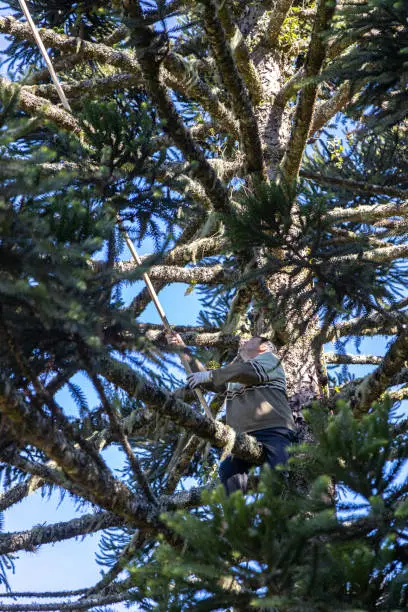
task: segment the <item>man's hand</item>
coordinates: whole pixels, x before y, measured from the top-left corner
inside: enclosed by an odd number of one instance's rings
[[[176,332],[171,331],[173,332],[167,332],[165,335],[166,339],[168,343],[171,347],[177,347],[175,346],[183,347],[185,346],[184,342],[180,335]]]
[[[211,371],[201,371],[203,372],[198,372],[190,374],[187,377],[187,381],[189,388],[194,389],[198,386],[204,383],[210,382],[211,380]]]

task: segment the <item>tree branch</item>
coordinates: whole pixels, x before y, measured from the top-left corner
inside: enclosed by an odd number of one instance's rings
[[[278,108],[283,109],[292,96],[296,93],[301,86],[302,79],[305,77],[305,71],[303,67],[302,67],[290,78],[286,81],[277,94],[273,102],[273,106]]]
[[[195,262],[210,256],[219,254],[227,245],[227,240],[219,235],[209,238],[202,238],[189,243],[176,246],[170,251],[163,255],[161,260],[164,265],[176,265],[185,264],[189,262]],[[136,316],[141,313],[151,300],[149,293],[145,287],[133,300],[129,308],[134,312]],[[157,256],[141,256],[142,262],[147,265],[149,258],[157,263]],[[155,285],[156,292],[160,291],[168,282],[158,283],[157,281]],[[127,265],[136,266],[133,260],[130,262],[126,262]]]
[[[377,194],[406,199],[408,195],[408,191],[385,185],[377,185],[345,178],[331,177],[302,170],[300,176],[322,184],[335,185],[354,192],[363,193]],[[405,212],[404,206],[408,206],[408,204],[393,204],[388,204],[373,206],[369,205],[345,209],[340,207],[332,210],[326,214],[331,218],[332,217],[336,220],[348,220],[348,215],[351,216],[350,220],[363,220],[366,214],[370,215],[370,211],[375,213],[377,210],[378,217],[373,217],[369,216],[368,220],[372,220],[375,218],[382,218],[389,215],[402,214]],[[357,214],[356,219],[353,218],[353,214]]]
[[[293,3],[293,0],[278,0],[274,3],[274,7],[271,13],[268,24],[266,34],[266,41],[269,47],[274,47],[278,46],[278,37],[280,33],[281,29],[286,18]]]
[[[239,341],[239,337],[233,334],[225,334],[219,331],[215,332],[206,331],[205,328],[197,328],[205,330],[199,332],[195,331],[196,328],[191,328],[190,332],[186,326],[175,326],[172,328],[180,334],[185,344],[189,346],[216,347],[224,348],[229,347],[234,348],[238,348]],[[155,342],[165,342],[165,331],[161,325],[145,324],[137,324],[136,326],[142,334],[145,334],[148,339]]]
[[[379,356],[369,355],[340,354],[332,353],[333,352],[324,353],[324,358],[327,363],[336,364],[380,364],[383,358]]]
[[[316,78],[319,74],[325,57],[326,45],[323,36],[332,18],[334,11],[334,4],[328,0],[319,0],[307,57],[305,65],[305,77],[307,81],[300,93],[290,138],[281,166],[282,176],[289,185],[297,178],[299,172],[305,146],[311,127],[318,87],[318,83]]]
[[[408,385],[394,391],[389,391],[387,392],[393,401],[402,401],[408,399]]]
[[[26,531],[0,534],[0,555],[8,554],[21,550],[27,550],[32,552],[38,547],[45,544],[57,542],[82,536],[112,527],[118,527],[124,524],[124,519],[108,512],[97,512],[97,513],[85,515],[79,518],[72,519],[69,521],[61,522],[50,525],[42,525]]]
[[[147,269],[150,278],[153,280],[163,281],[167,283],[188,283],[212,285],[221,284],[231,284],[239,279],[238,272],[224,268],[224,266],[218,264],[213,266],[207,266],[187,268],[174,266],[160,265],[153,266]],[[122,273],[135,269],[131,262],[116,262],[115,269]]]
[[[11,95],[18,92],[17,105],[20,109],[31,115],[44,117],[68,131],[78,134],[80,130],[78,122],[66,111],[50,103],[47,99],[35,96],[24,87],[19,86],[4,77],[0,77],[0,88]]]
[[[372,373],[365,377],[358,385],[351,400],[351,403],[356,414],[360,414],[367,411],[373,402],[381,396],[391,384],[392,379],[399,371],[407,360],[408,350],[408,333],[402,332],[391,345],[378,368]]]
[[[263,97],[262,84],[256,68],[252,60],[244,38],[239,28],[234,22],[230,12],[228,4],[225,2],[220,4],[219,12],[219,16],[232,50],[237,67],[245,82],[247,90],[253,104],[257,105],[261,102]]]
[[[336,325],[328,328],[325,340],[326,343],[341,337],[356,335],[369,335],[373,336],[378,334],[387,335],[395,335],[398,329],[397,320],[387,319],[381,317],[376,313],[366,317],[354,318]]]
[[[388,335],[395,335],[405,322],[405,314],[403,311],[408,305],[408,297],[391,305],[389,309],[382,314],[378,312],[371,313],[367,317],[355,318],[349,320],[328,328],[325,343],[335,339],[349,335],[356,335],[360,334],[373,335],[379,334]]]
[[[128,73],[118,73],[107,77],[86,79],[81,81],[77,81],[73,83],[61,83],[64,92],[68,98],[101,92],[105,94],[111,91],[127,89],[141,86],[141,80],[140,75]],[[37,96],[42,96],[54,102],[59,102],[59,96],[53,84],[44,84],[42,85],[25,86],[24,90],[29,92]]]
[[[79,52],[78,51],[78,38],[59,34],[50,29],[40,29],[40,35],[43,42],[46,47],[55,48],[66,54],[71,54],[75,53],[81,60],[92,60],[120,68],[122,70],[126,70],[132,73],[141,75],[140,65],[136,59],[128,52],[117,50],[110,46],[100,43],[93,43],[88,41],[82,40]],[[10,35],[19,40],[24,40],[35,43],[34,38],[30,27],[27,23],[22,23],[10,16],[5,17],[0,17],[0,32]]]
[[[381,263],[406,257],[408,254],[408,244],[403,244],[401,245],[394,245],[371,249],[362,253],[354,253],[332,258],[332,263],[336,262],[340,263],[352,261],[367,261]]]
[[[218,235],[208,238],[201,238],[187,244],[174,247],[171,251],[165,253],[159,258],[155,255],[141,255],[142,264],[149,266],[149,259],[154,265],[160,258],[162,265],[182,265],[190,262],[194,263],[208,257],[219,255],[221,251],[225,250],[229,243],[223,236]],[[97,266],[102,265],[95,262]]]
[[[82,496],[83,494],[81,487],[73,483],[64,473],[64,472],[56,467],[54,462],[48,461],[45,465],[30,460],[19,454],[19,449],[15,446],[5,448],[1,453],[1,457],[5,463],[12,465],[25,473],[40,479],[46,483],[59,486],[77,496]]]
[[[222,212],[230,211],[230,202],[228,192],[208,162],[204,153],[193,140],[190,132],[185,125],[181,116],[169,95],[163,81],[164,75],[161,57],[163,50],[159,49],[160,41],[157,33],[147,26],[143,16],[143,12],[137,0],[130,0],[122,4],[122,8],[133,21],[133,29],[138,32],[133,40],[138,50],[140,64],[147,89],[161,117],[164,129],[171,137],[186,159],[193,164],[191,172],[191,176],[200,182],[216,210]]]
[[[211,0],[204,0],[204,22],[207,35],[215,56],[217,67],[224,83],[230,95],[234,112],[239,121],[243,149],[247,166],[248,173],[257,173],[264,177],[265,169],[261,141],[257,122],[252,104],[245,85],[235,63],[228,40],[218,14],[217,5]]]
[[[64,603],[46,603],[42,604],[38,603],[30,604],[18,604],[2,605],[2,612],[75,612],[78,610],[87,610],[99,606],[103,606],[124,601],[129,601],[130,598],[129,593],[120,593],[85,599],[80,601]]]
[[[106,592],[107,587],[109,587],[118,575],[124,570],[126,565],[130,562],[136,552],[143,544],[145,540],[140,531],[137,531],[130,541],[118,555],[118,559],[110,569],[102,577],[99,581],[86,591],[84,599],[88,599],[89,597],[101,592],[102,591]]]
[[[86,588],[82,589],[61,591],[50,591],[38,592],[34,591],[16,592],[6,592],[0,593],[0,598],[35,598],[33,597],[42,598],[53,598],[70,597],[82,595],[88,590]]]
[[[196,74],[192,73],[187,64],[178,56],[174,54],[169,54],[164,63],[163,79],[166,85],[185,96],[195,99],[211,117],[213,121],[216,121],[217,131],[223,130],[233,136],[239,137],[239,123],[225,104],[220,99],[218,94],[211,88]]]
[[[135,455],[127,437],[125,429],[117,413],[107,398],[105,391],[101,382],[94,370],[92,362],[87,358],[86,349],[81,351],[83,360],[87,367],[87,372],[91,379],[95,389],[101,401],[106,414],[108,415],[111,430],[121,445],[126,455],[135,478],[139,485],[148,502],[154,506],[157,506],[157,501],[139,461]]]
[[[375,222],[373,225],[376,228],[380,228],[386,230],[379,235],[382,237],[390,237],[398,235],[405,235],[408,231],[408,219],[398,220],[390,220],[386,219]]]
[[[99,361],[99,371],[107,380],[123,389],[132,396],[137,397],[161,414],[191,432],[202,438],[210,441],[215,447],[222,448],[229,447],[233,454],[248,460],[256,465],[262,463],[263,452],[262,447],[254,438],[245,434],[236,434],[233,429],[194,411],[191,407],[175,397],[159,389],[146,381],[128,366],[111,358],[104,358]]]
[[[0,534],[0,555],[10,554],[22,550],[33,552],[37,548],[46,544],[53,543],[82,536],[113,527],[120,527],[125,524],[124,519],[112,513],[100,511],[66,521],[48,525],[40,525],[24,531]],[[190,490],[181,492],[171,495],[161,495],[160,500],[160,512],[173,511],[195,507],[201,503],[201,497],[204,489],[195,487]]]
[[[92,60],[113,66],[131,73],[129,77],[132,81],[138,77],[139,81],[135,84],[143,85],[140,65],[129,52],[116,50],[108,44],[94,43],[82,40],[79,52],[78,53],[78,38],[59,34],[50,29],[41,29],[40,34],[45,46],[58,49],[66,54],[71,53],[71,55],[56,62],[55,67],[59,69],[73,66],[81,61]],[[219,101],[219,97],[199,78],[192,79],[191,74],[180,58],[170,53],[163,63],[168,72],[164,75],[166,84],[179,92],[194,97],[227,131],[238,136],[238,124],[228,109]],[[20,23],[11,16],[0,18],[0,32],[11,35],[18,40],[34,41],[31,30],[27,24]],[[47,76],[46,70],[34,75],[37,81]],[[121,75],[114,75],[118,79],[116,83],[123,83]]]
[[[64,472],[74,484],[80,487],[83,497],[128,521],[131,525],[151,530],[160,530],[167,534],[167,528],[161,529],[162,525],[152,511],[152,507],[133,495],[129,488],[113,476],[110,470],[102,464],[97,463],[93,457],[81,449],[73,447],[67,439],[61,429],[57,428],[56,424],[35,411],[27,404],[3,382],[0,397],[0,411],[12,425],[12,429],[18,439],[25,440],[45,452]]]
[[[324,127],[332,117],[342,110],[351,100],[351,87],[349,81],[341,85],[336,93],[328,100],[318,105],[314,113],[309,135],[310,136]]]
[[[2,512],[13,505],[21,501],[29,495],[34,492],[44,484],[44,480],[35,476],[30,478],[23,483],[17,485],[1,494],[0,495],[0,512]]]

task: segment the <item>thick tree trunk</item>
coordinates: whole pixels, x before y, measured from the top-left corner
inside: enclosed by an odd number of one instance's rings
[[[265,279],[264,287],[268,290],[275,305],[275,312],[269,312],[263,307],[257,310],[255,305],[255,333],[270,336],[284,338],[284,345],[278,350],[286,370],[288,395],[301,438],[309,437],[301,415],[301,408],[313,399],[323,394],[325,377],[322,371],[321,355],[316,353],[312,343],[319,326],[318,317],[310,315],[314,309],[309,298],[302,303],[297,294],[296,287],[288,287],[288,275],[284,273],[277,273]],[[284,103],[280,105],[277,97],[283,86],[297,71],[293,57],[284,55],[261,29],[268,3],[257,4],[246,6],[240,22],[240,28],[253,50],[251,54],[251,58],[258,72],[262,88],[262,103],[256,107],[256,115],[268,177],[272,180],[276,179],[279,165],[282,161],[290,139],[293,110]],[[282,299],[283,294],[293,294],[294,298]],[[284,8],[289,9],[292,2],[288,2]],[[279,324],[274,323],[279,316]],[[295,206],[292,214],[296,214]],[[293,302],[296,297],[296,306]]]

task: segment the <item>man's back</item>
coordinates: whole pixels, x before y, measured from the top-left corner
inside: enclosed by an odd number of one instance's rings
[[[271,427],[285,427],[294,431],[295,426],[286,395],[286,388],[285,373],[279,358],[270,351],[266,351],[249,360],[236,360],[231,364],[212,372],[212,386],[215,391],[226,391],[226,410],[227,424],[234,428],[238,433],[254,431]]]

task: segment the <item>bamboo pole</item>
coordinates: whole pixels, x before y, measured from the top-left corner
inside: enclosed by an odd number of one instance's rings
[[[39,32],[32,18],[26,3],[25,0],[19,0],[20,6],[30,26],[36,43],[40,50],[51,76],[53,82],[56,88],[64,108],[71,113],[71,108],[60,83],[51,61],[39,34]]]
[[[172,329],[152,283],[148,274],[144,272],[142,276],[152,300],[162,321],[164,327],[167,333],[174,333]],[[137,265],[141,266],[142,262],[135,248],[133,243],[123,225],[123,223],[119,215],[117,215],[117,222],[119,227],[122,231],[128,248],[133,258]],[[195,393],[208,418],[214,419],[202,392],[198,389],[194,389]],[[187,374],[191,374],[192,372],[189,356],[184,352],[180,352],[180,359]],[[186,346],[183,341],[182,348],[186,349]]]
[[[62,88],[49,56],[42,41],[38,30],[32,18],[25,0],[19,0],[20,6],[31,28],[35,41],[38,46],[46,64],[61,101],[66,111],[73,112]],[[147,273],[143,273],[142,276],[154,304],[162,321],[164,327],[167,333],[173,333],[169,322],[155,290]],[[119,227],[123,233],[126,243],[135,262],[140,266],[142,262],[129,235],[123,226],[121,218],[117,214],[117,222]],[[185,351],[180,353],[180,359],[187,374],[192,374],[189,355],[185,352],[187,348],[183,341],[182,347]],[[205,399],[203,393],[198,389],[194,389],[195,393],[202,407],[209,418],[214,419]]]

